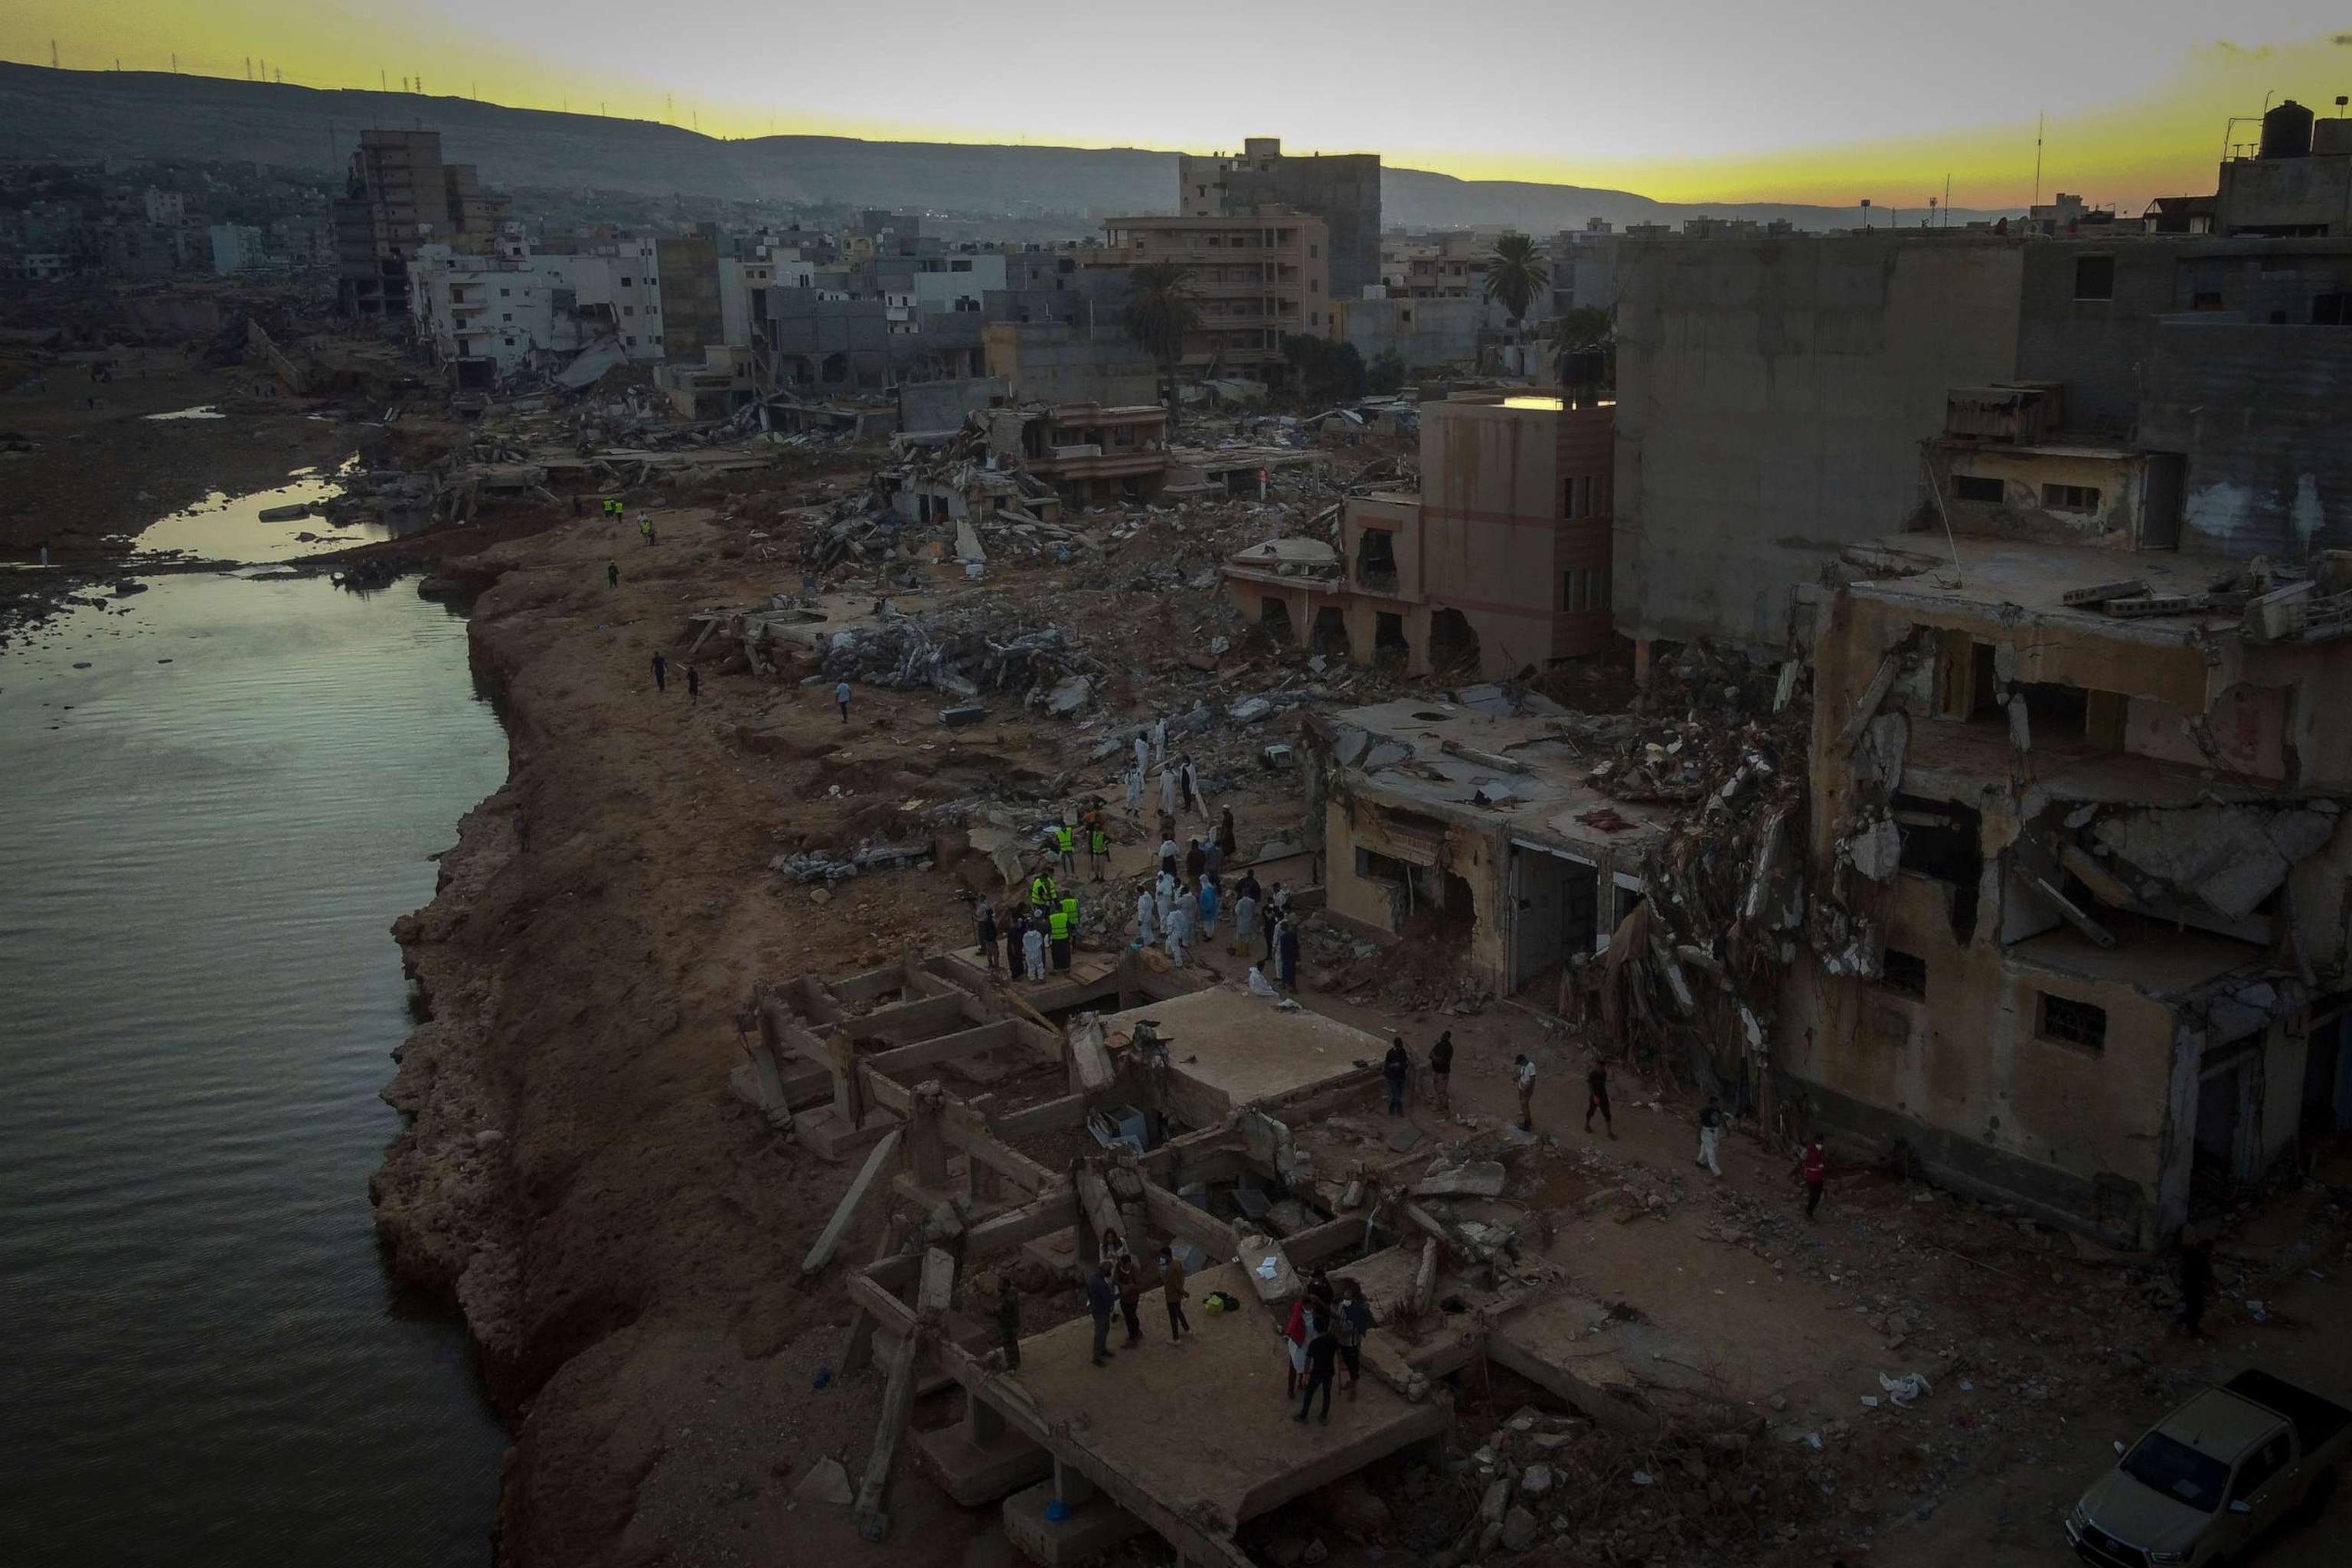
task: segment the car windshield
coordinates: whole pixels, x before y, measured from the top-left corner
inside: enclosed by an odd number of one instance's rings
[[[2227,1465],[2161,1433],[2150,1433],[2133,1447],[2121,1462],[2123,1471],[2144,1485],[2200,1512],[2211,1513],[2219,1510],[2227,1487],[2230,1473]]]

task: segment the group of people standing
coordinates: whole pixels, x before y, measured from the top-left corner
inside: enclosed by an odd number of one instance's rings
[[[995,900],[983,896],[975,911],[976,942],[991,973],[999,971],[998,943],[1003,943],[1003,970],[1013,980],[1041,981],[1070,969],[1080,914],[1076,895],[1064,890],[1053,871],[1041,868],[1031,878],[1026,905],[1000,910]]]
[[[1297,1394],[1302,1401],[1294,1419],[1301,1423],[1307,1421],[1318,1393],[1323,1397],[1318,1420],[1328,1425],[1336,1371],[1343,1364],[1348,1373],[1347,1394],[1354,1399],[1360,1378],[1360,1346],[1373,1321],[1370,1306],[1355,1280],[1342,1279],[1336,1289],[1325,1271],[1318,1267],[1281,1331],[1289,1373],[1285,1400]]]
[[[1143,1267],[1116,1229],[1106,1228],[1101,1235],[1099,1261],[1085,1279],[1085,1291],[1094,1327],[1092,1364],[1100,1368],[1115,1352],[1107,1343],[1115,1307],[1124,1320],[1128,1334],[1123,1348],[1133,1349],[1145,1342],[1139,1319],[1139,1298],[1145,1287]],[[1157,1278],[1162,1289],[1172,1343],[1180,1343],[1192,1330],[1185,1310],[1187,1274],[1166,1244],[1156,1252]]]

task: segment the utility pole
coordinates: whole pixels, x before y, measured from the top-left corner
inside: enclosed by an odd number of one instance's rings
[[[52,68],[59,68],[59,63],[57,41],[53,38],[50,42]]]
[[[2046,119],[2046,113],[2038,113],[2037,121],[2036,153],[2034,174],[2032,205],[2039,205],[2042,183],[2044,122]]]

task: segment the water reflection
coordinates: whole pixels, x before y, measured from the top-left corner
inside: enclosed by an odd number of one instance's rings
[[[136,555],[245,562],[276,562],[394,537],[394,530],[379,522],[339,524],[321,515],[327,504],[341,495],[356,458],[324,475],[313,469],[299,470],[285,485],[233,498],[215,490],[194,506],[162,518],[135,535]],[[284,512],[295,508],[308,509],[304,515],[265,517],[261,514]]]
[[[10,1416],[0,1433],[0,1563],[380,1564],[485,1563],[503,1436],[479,1400],[462,1330],[384,1278],[373,1237],[365,1183],[398,1123],[377,1097],[408,1024],[405,987],[387,923],[427,900],[456,819],[503,775],[503,740],[471,686],[462,622],[406,593],[344,596],[321,579],[256,583],[213,575],[163,575],[136,599],[75,610],[0,659],[0,794],[11,809],[0,847],[0,1052],[10,1079],[0,1106],[0,1366]]]

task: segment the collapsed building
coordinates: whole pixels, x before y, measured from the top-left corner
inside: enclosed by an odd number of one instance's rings
[[[1822,1124],[1878,1148],[1899,1145],[1937,1180],[2133,1246],[2152,1246],[2261,1177],[2311,1130],[2333,1129],[2352,1108],[2340,1042],[2352,837],[2338,831],[2352,781],[2352,730],[2331,698],[2352,675],[2352,559],[2326,551],[2297,563],[2171,550],[2163,479],[2131,455],[2038,427],[2050,388],[1956,389],[1948,435],[1926,444],[1927,481],[1937,497],[1981,474],[1988,488],[1935,506],[1927,528],[1847,549],[1843,582],[1811,605],[1815,701],[1810,796],[1810,954],[1791,968],[1777,1057]]]

